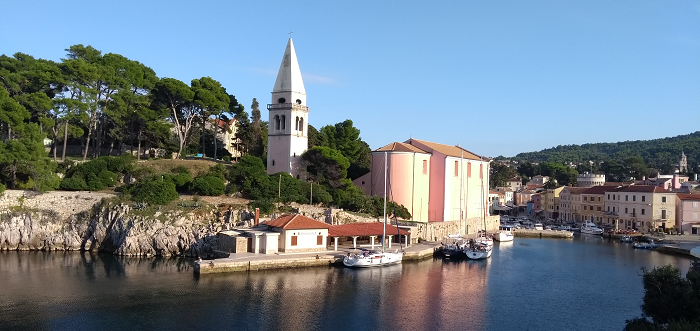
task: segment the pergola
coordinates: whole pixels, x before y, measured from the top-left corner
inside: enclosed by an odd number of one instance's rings
[[[375,239],[383,234],[384,224],[379,222],[367,223],[362,223],[358,222],[332,226],[329,230],[328,237],[334,239],[334,250],[338,250],[338,237],[353,237],[353,248],[357,248],[357,238],[362,237],[370,237],[370,245],[373,249],[375,245]],[[386,226],[386,235],[388,243],[388,248],[391,248],[392,237],[396,235],[404,236],[405,245],[408,246],[410,242],[410,232],[404,230],[388,224]]]

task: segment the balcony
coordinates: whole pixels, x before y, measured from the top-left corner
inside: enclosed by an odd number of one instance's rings
[[[299,110],[307,112],[309,111],[309,107],[300,104],[292,103],[279,103],[277,104],[268,104],[267,107],[268,110],[286,109]]]

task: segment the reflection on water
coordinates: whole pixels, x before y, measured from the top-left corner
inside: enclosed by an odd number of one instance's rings
[[[497,243],[491,259],[475,261],[449,261],[435,260],[359,270],[331,267],[194,276],[190,260],[121,258],[88,253],[0,252],[3,282],[0,288],[0,329],[92,330],[216,328],[235,329],[307,330],[320,329],[349,330],[368,329],[423,330],[434,329],[457,330],[622,329],[625,320],[640,314],[639,304],[643,294],[639,268],[673,263],[687,272],[689,260],[652,251],[633,250],[626,245],[602,240],[551,240],[518,238],[513,242]]]

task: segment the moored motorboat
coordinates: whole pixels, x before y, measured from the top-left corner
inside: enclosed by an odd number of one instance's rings
[[[581,225],[580,231],[581,233],[597,235],[601,235],[603,234],[603,230],[597,227],[594,223],[590,222],[586,222]]]
[[[500,242],[513,241],[514,237],[513,228],[513,226],[509,225],[501,225],[498,232],[494,234],[493,239]]]
[[[643,242],[638,242],[633,244],[634,248],[639,249],[652,249],[656,248],[660,246],[660,244],[651,241],[647,243]]]

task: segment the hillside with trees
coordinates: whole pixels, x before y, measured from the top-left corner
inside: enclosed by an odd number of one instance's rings
[[[682,151],[686,154],[689,167],[696,171],[700,158],[700,131],[689,134],[672,137],[649,140],[628,141],[613,143],[597,143],[578,145],[561,145],[535,152],[520,153],[510,159],[521,162],[555,162],[565,164],[583,164],[591,161],[597,165],[607,161],[609,162],[624,163],[629,157],[640,156],[647,167],[657,169],[662,173],[670,173],[672,167],[678,164]]]
[[[360,137],[360,130],[349,120],[317,129],[309,125],[309,149],[302,157],[308,166],[304,178],[298,179],[286,173],[266,174],[268,123],[262,119],[259,102],[253,98],[249,113],[220,82],[210,77],[194,78],[189,84],[173,78],[160,77],[148,66],[115,53],[104,54],[91,46],[75,45],[66,49],[66,57],[57,62],[35,58],[26,54],[0,55],[0,194],[6,189],[91,191],[114,190],[122,193],[122,197],[137,203],[141,207],[169,204],[178,199],[179,194],[240,196],[252,200],[250,205],[269,213],[290,202],[318,204],[377,215],[381,214],[382,199],[365,195],[351,180],[363,175],[370,170],[370,147]],[[197,172],[183,165],[170,168],[144,167],[139,158],[182,159],[194,155],[217,164]],[[221,138],[226,131],[234,132],[240,157],[233,161]],[[398,217],[411,218],[404,206],[390,204],[390,208]],[[158,150],[158,155],[142,152]]]

